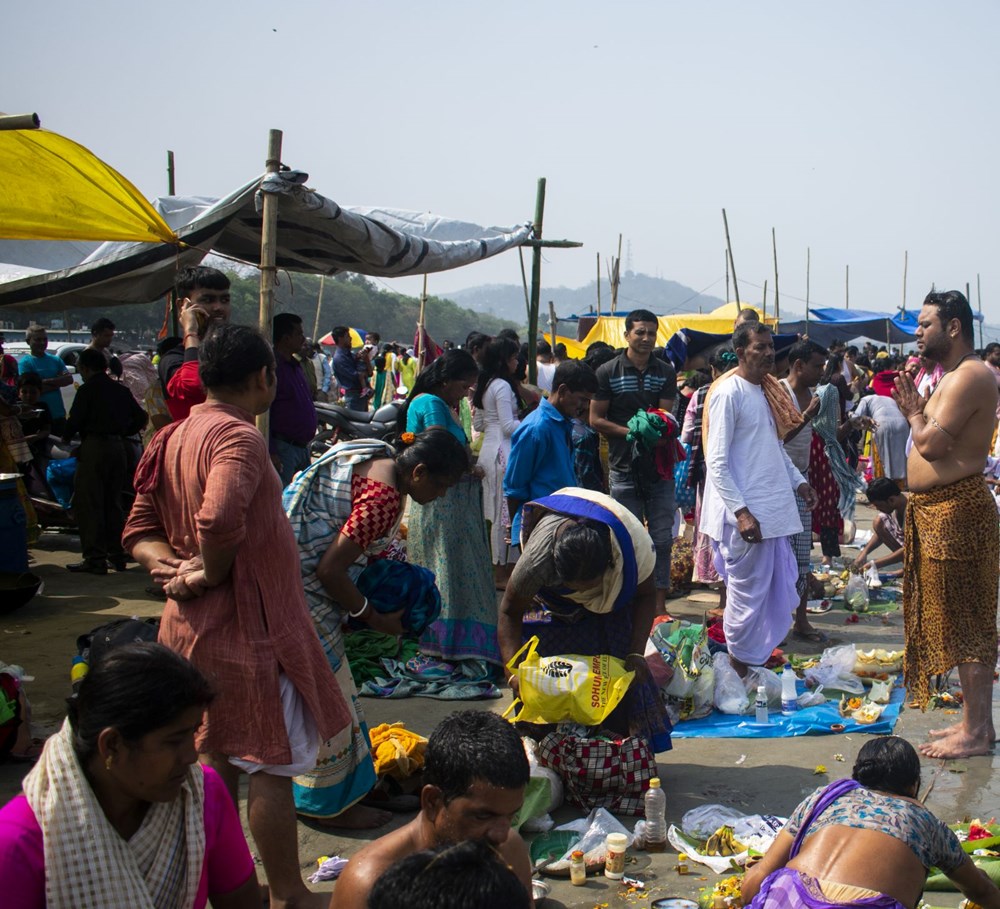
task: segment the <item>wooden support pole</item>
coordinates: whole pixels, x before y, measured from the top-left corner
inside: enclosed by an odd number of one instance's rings
[[[727,305],[730,299],[730,282],[729,259],[727,250],[724,250],[725,269],[726,287],[726,295],[725,297]]]
[[[524,262],[523,253],[523,248],[519,246],[518,250],[524,297],[525,302],[526,324],[530,321],[530,295]]]
[[[530,384],[537,384],[537,364],[536,360],[542,256],[542,249],[536,245],[532,250],[531,291],[529,309],[528,340],[528,380]],[[537,184],[535,216],[533,222],[534,238],[539,241],[542,237],[546,182],[544,177],[539,179]]]
[[[724,207],[722,210],[726,240],[728,259],[732,273],[733,284],[733,288],[738,311],[742,309],[738,287],[738,283],[733,256],[727,217]]]
[[[982,316],[981,293],[980,273],[977,273],[977,305],[980,316]],[[983,350],[983,322],[981,318],[979,321],[979,338],[980,342],[979,347]]]
[[[427,297],[427,275],[423,275],[423,287],[420,299],[420,303],[417,326],[417,345],[416,352],[417,365],[416,372],[419,373],[422,369],[422,357],[424,345],[424,338],[425,334],[424,327],[425,313]]]
[[[584,245],[582,242],[569,240],[550,240],[532,239],[528,238],[522,245],[532,248],[579,248]]]
[[[36,113],[28,113],[30,114],[12,115],[0,115],[0,130],[28,130],[40,128],[40,119]]]
[[[315,317],[314,321],[313,340],[318,342],[319,338],[319,330],[322,304],[323,300],[325,283],[325,275],[321,275],[320,280]]]
[[[263,200],[260,273],[259,328],[266,339],[271,337],[274,308],[274,289],[276,282],[276,265],[277,231],[279,197],[273,193],[263,193]],[[267,174],[277,173],[280,168],[281,151],[283,134],[280,130],[272,129],[269,133],[267,156],[265,170]],[[269,411],[257,416],[257,426],[266,440],[269,435]]]
[[[548,303],[549,313],[550,333],[551,337],[550,344],[554,356],[557,340],[557,317],[554,302],[550,300]]]
[[[807,247],[807,257],[806,280],[806,319],[807,333],[810,317],[809,311],[810,295],[810,248]]]
[[[780,309],[778,283],[778,262],[776,246],[776,235],[775,228],[772,226],[772,243],[774,266],[774,315],[776,320],[780,319]]]
[[[175,336],[180,335],[179,316],[177,306],[176,292],[172,289],[170,290],[169,301],[171,324],[171,333]],[[176,193],[175,168],[174,152],[168,149],[167,158],[168,195],[173,197]]]
[[[901,312],[905,314],[906,310],[907,284],[908,260],[908,251],[904,251],[903,287],[902,292],[902,301]]]
[[[598,318],[601,316],[601,281],[600,258],[600,254],[598,251],[596,254],[597,278],[597,308],[596,310]]]
[[[612,272],[613,272],[611,293],[612,293],[611,311],[613,315],[617,313],[617,304],[618,292],[620,281],[620,268],[622,239],[622,235],[620,232],[618,242],[617,257],[614,258]]]

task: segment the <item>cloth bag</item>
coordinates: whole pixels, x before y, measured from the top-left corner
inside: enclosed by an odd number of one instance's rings
[[[509,661],[506,668],[509,674],[517,677],[519,682],[519,696],[503,714],[513,722],[548,724],[572,721],[587,726],[599,726],[621,701],[634,677],[634,673],[625,669],[623,660],[607,655],[586,656],[573,654],[542,657],[537,654],[538,636],[533,636]],[[521,707],[516,715],[507,717],[520,703]]]
[[[646,740],[636,736],[602,736],[588,737],[554,732],[542,739],[538,751],[539,763],[558,772],[563,781],[567,801],[586,810],[602,807],[617,815],[638,816],[644,814],[644,795],[651,779],[657,775],[656,760]]]

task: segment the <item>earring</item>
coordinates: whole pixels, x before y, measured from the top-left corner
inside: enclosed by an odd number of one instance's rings
[[[110,755],[106,758],[105,765],[105,769],[110,772],[112,764],[112,758]]]

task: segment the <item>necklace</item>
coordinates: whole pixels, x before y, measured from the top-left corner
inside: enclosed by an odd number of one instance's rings
[[[974,352],[970,352],[962,357],[951,369],[947,370],[946,374],[955,371],[965,360],[979,356]]]

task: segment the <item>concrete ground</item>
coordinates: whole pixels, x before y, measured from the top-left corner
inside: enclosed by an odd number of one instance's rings
[[[63,721],[65,697],[69,694],[69,670],[77,636],[116,616],[158,616],[163,606],[143,592],[149,580],[138,567],[103,577],[69,574],[64,565],[79,558],[79,543],[75,537],[46,533],[34,551],[32,569],[45,580],[45,591],[25,607],[0,616],[0,660],[22,665],[34,679],[28,686],[37,733],[50,734]],[[723,803],[749,813],[789,814],[803,797],[823,782],[848,775],[865,736],[844,734],[783,739],[677,739],[673,750],[657,756],[667,800],[667,821],[677,823],[687,810],[706,803]],[[568,881],[546,878],[553,890],[545,906],[578,909],[631,904],[648,905],[650,900],[662,896],[697,898],[698,890],[719,879],[702,866],[691,863],[692,875],[678,876],[675,853],[652,855],[637,853],[626,870],[649,880],[646,898],[602,877],[589,879],[583,888],[572,887]],[[932,788],[926,803],[939,817],[951,823],[967,816],[1000,817],[1000,778],[995,777],[996,757],[983,757],[954,762],[924,762],[923,789]],[[466,708],[501,711],[509,704],[509,694],[497,701],[452,703],[425,699],[390,701],[364,699],[369,725],[400,721],[426,736],[449,711]],[[844,625],[846,613],[838,609],[812,619],[815,625],[840,641],[896,649],[903,645],[902,617],[897,611],[886,620],[866,616],[859,625]],[[299,849],[304,873],[311,873],[319,856],[349,855],[387,829],[351,835],[332,833],[304,822],[299,825]],[[928,729],[955,721],[939,711],[926,714],[904,709],[894,731],[915,743],[924,742]],[[698,621],[716,600],[715,594],[701,592],[670,603],[671,612]],[[24,764],[0,764],[0,802],[16,794],[27,768]],[[939,906],[957,906],[959,894],[927,894],[928,901]],[[575,818],[579,813],[565,806],[556,813],[557,824]],[[871,510],[860,505],[859,525],[869,527]],[[817,764],[826,764],[830,775],[821,778],[812,773]],[[315,889],[330,890],[333,884],[321,884]],[[402,824],[411,816],[403,815],[394,822]],[[623,819],[630,829],[635,819]]]

